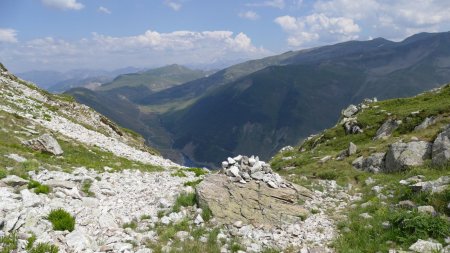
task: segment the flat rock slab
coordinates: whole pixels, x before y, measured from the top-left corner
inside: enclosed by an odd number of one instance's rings
[[[232,224],[237,221],[241,221],[248,224],[258,225],[279,226],[283,224],[296,222],[306,218],[310,212],[300,205],[299,201],[312,197],[312,193],[306,188],[293,184],[289,187],[273,189],[263,182],[251,181],[245,184],[231,182],[228,177],[222,174],[214,174],[206,177],[196,188],[197,195],[200,206],[209,208],[219,223],[228,224]]]

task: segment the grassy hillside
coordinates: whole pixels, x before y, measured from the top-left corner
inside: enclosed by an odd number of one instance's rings
[[[184,111],[167,115],[163,118],[165,126],[175,135],[175,148],[182,149],[187,145],[193,144],[196,148],[192,156],[199,162],[219,161],[224,157],[231,156],[235,153],[248,154],[256,153],[265,159],[282,147],[289,144],[289,140],[297,140],[308,135],[317,129],[321,129],[334,123],[340,109],[352,96],[351,90],[355,90],[362,79],[358,77],[358,72],[346,68],[334,67],[317,68],[308,66],[293,65],[289,66],[270,67],[212,92],[198,101],[191,107]]]
[[[438,86],[450,81],[450,67],[446,62],[450,61],[450,52],[447,45],[450,41],[450,33],[420,34],[401,42],[395,43],[380,39],[362,42],[348,42],[297,53],[284,61],[291,61],[290,65],[272,66],[246,76],[205,93],[190,106],[186,108],[162,114],[163,124],[174,136],[174,148],[181,150],[194,160],[208,164],[218,164],[220,157],[241,154],[257,154],[266,160],[283,146],[294,144],[308,135],[330,126],[336,122],[339,110],[350,103],[358,103],[368,97],[376,97],[380,99],[411,96]]]
[[[286,145],[293,145],[310,134],[331,126],[336,122],[339,110],[350,103],[358,103],[368,97],[376,97],[381,100],[390,98],[411,96],[439,86],[450,81],[450,33],[418,34],[397,43],[380,38],[368,41],[351,41],[328,46],[287,53],[235,65],[217,72],[209,76],[195,80],[154,93],[148,88],[143,86],[115,88],[101,94],[115,99],[110,106],[105,98],[100,106],[96,101],[90,102],[91,106],[124,112],[128,111],[130,115],[136,115],[135,110],[139,110],[140,117],[123,117],[123,114],[113,113],[109,114],[116,122],[127,122],[128,126],[144,135],[152,144],[163,150],[182,153],[190,159],[204,165],[217,166],[223,157],[244,154],[258,154],[264,159],[270,158],[277,150]],[[142,125],[146,125],[151,129],[160,129],[157,134],[142,132]],[[152,118],[144,122],[142,118]]]
[[[183,66],[172,64],[164,67],[153,69],[147,71],[135,73],[121,75],[115,78],[114,80],[99,87],[99,90],[104,91],[115,89],[123,87],[137,87],[142,86],[148,88],[150,92],[155,92],[159,91],[191,81],[197,79],[204,77],[208,73],[200,70],[192,70]]]
[[[389,144],[402,140],[406,142],[416,138],[426,141],[433,141],[444,126],[450,124],[450,85],[446,85],[441,90],[424,93],[415,97],[394,99],[373,103],[367,108],[355,115],[364,132],[360,134],[346,135],[343,127],[340,123],[307,140],[292,150],[279,153],[272,159],[271,164],[273,168],[290,179],[303,185],[313,185],[315,180],[326,179],[333,179],[343,186],[350,184],[355,193],[362,193],[362,199],[356,203],[348,211],[348,220],[342,219],[339,225],[341,236],[335,244],[339,252],[386,252],[392,248],[401,248],[406,249],[420,238],[425,240],[432,238],[442,243],[444,238],[450,236],[450,223],[448,222],[450,197],[450,188],[440,193],[415,192],[408,186],[403,185],[398,182],[416,175],[423,175],[425,181],[434,180],[445,175],[450,176],[450,165],[434,167],[429,160],[423,166],[413,167],[400,172],[387,174],[375,174],[358,170],[352,167],[352,162],[359,156],[367,156],[374,153],[387,151]],[[373,140],[377,129],[388,119],[402,120],[403,124],[388,139]],[[406,209],[397,205],[401,200],[410,200],[419,206],[432,205],[438,214],[433,216]],[[340,161],[335,159],[339,153],[347,148],[350,142],[356,144],[358,149],[355,154]],[[413,129],[426,118],[435,115],[437,122],[425,129],[416,131]],[[323,162],[318,161],[327,156],[332,156],[330,160]],[[362,218],[362,213],[368,213],[372,218]],[[381,186],[381,191],[376,193],[374,186]],[[382,223],[389,221],[391,225],[388,229]]]

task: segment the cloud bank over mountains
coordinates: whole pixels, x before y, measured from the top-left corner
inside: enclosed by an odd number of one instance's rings
[[[405,0],[392,1],[384,0],[368,0],[364,1],[344,0],[321,0],[316,2],[312,5],[310,11],[306,15],[298,16],[286,15],[275,18],[274,22],[280,26],[287,35],[287,42],[289,46],[294,47],[303,48],[356,39],[367,39],[379,37],[383,37],[393,40],[400,40],[413,34],[421,32],[433,32],[446,31],[450,30],[450,1],[444,0],[413,1]]]
[[[136,36],[117,37],[94,33],[91,38],[84,38],[77,41],[68,41],[51,37],[42,38],[16,43],[5,43],[9,42],[17,42],[14,30],[2,29],[0,33],[0,44],[3,40],[0,54],[7,62],[12,63],[11,69],[58,69],[62,66],[68,69],[79,68],[107,68],[112,69],[127,66],[145,67],[162,65],[175,63],[191,65],[207,65],[213,63],[232,61],[236,59],[248,59],[262,57],[270,54],[269,50],[253,45],[251,39],[244,33],[235,34],[230,31],[205,31],[201,32],[185,31],[176,31],[168,33],[162,33],[150,30]]]

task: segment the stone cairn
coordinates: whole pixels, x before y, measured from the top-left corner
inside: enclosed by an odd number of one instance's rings
[[[229,157],[227,160],[222,162],[222,168],[221,173],[227,175],[234,182],[238,182],[244,184],[253,180],[266,183],[270,187],[275,189],[280,187],[285,188],[289,186],[288,183],[284,182],[280,175],[273,172],[269,164],[265,163],[264,161],[260,161],[258,156],[252,156],[250,157],[239,155],[233,158]]]

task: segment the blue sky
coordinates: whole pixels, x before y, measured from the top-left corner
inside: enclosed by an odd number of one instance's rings
[[[395,1],[381,0],[367,0],[363,1],[347,0],[143,0],[0,0],[0,61],[14,72],[33,70],[66,70],[80,68],[115,69],[129,66],[142,67],[155,67],[173,63],[202,67],[215,67],[293,50],[320,46],[350,40],[365,40],[380,37],[398,41],[418,32],[441,32],[450,30],[450,0],[399,0]]]

